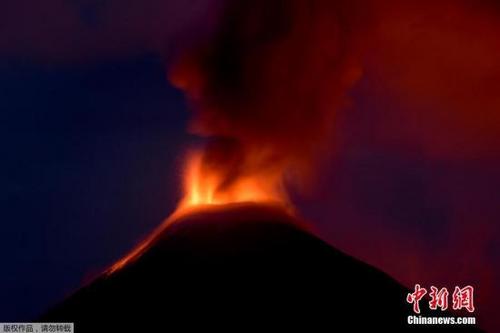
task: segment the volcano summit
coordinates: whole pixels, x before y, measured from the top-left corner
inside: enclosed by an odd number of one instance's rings
[[[135,329],[139,332],[174,331],[190,329],[229,329],[236,331],[250,327],[263,328],[292,329],[299,327],[318,328],[329,331],[338,331],[339,327],[349,327],[349,331],[365,328],[403,331],[411,328],[405,323],[412,307],[404,301],[408,290],[382,272],[335,249],[313,235],[285,210],[275,205],[253,204],[248,203],[201,208],[171,222],[149,242],[140,255],[110,274],[104,274],[49,311],[42,319],[46,321],[74,321],[78,332],[121,331]]]

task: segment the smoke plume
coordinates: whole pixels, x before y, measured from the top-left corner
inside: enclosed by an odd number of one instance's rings
[[[346,92],[360,76],[359,49],[359,39],[362,22],[358,5],[354,2],[321,0],[306,1],[260,0],[256,1],[228,1],[213,36],[200,46],[183,53],[171,72],[172,83],[185,90],[195,114],[190,128],[194,133],[210,138],[204,151],[202,167],[205,171],[218,174],[217,192],[226,190],[241,178],[265,179],[265,183],[273,182],[275,187],[281,187],[284,176],[293,174],[294,181],[302,182],[309,177],[312,164],[324,153],[333,131],[336,111],[347,105]]]

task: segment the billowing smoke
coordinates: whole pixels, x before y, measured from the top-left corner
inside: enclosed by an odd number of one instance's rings
[[[203,154],[201,167],[207,172],[218,174],[217,192],[227,190],[242,178],[265,178],[265,183],[273,182],[276,187],[282,186],[283,176],[293,174],[294,180],[302,181],[306,179],[312,166],[324,152],[333,131],[336,111],[347,105],[346,92],[359,77],[361,72],[358,54],[360,30],[363,25],[358,5],[354,1],[307,0],[266,0],[244,1],[228,1],[213,36],[200,46],[183,53],[171,72],[172,82],[186,92],[194,111],[192,131],[210,139]]]
[[[279,184],[286,173],[301,182],[324,153],[334,134],[341,141],[335,158],[346,170],[324,186],[322,201],[328,204],[317,214],[325,225],[336,225],[327,232],[334,243],[391,273],[408,285],[420,281],[450,285],[470,281],[480,289],[482,307],[478,315],[485,326],[493,326],[496,319],[491,313],[499,302],[492,296],[498,288],[491,282],[499,276],[497,239],[499,234],[497,205],[493,204],[498,182],[498,163],[500,135],[500,81],[499,6],[493,1],[448,0],[444,1],[324,1],[229,1],[214,35],[198,48],[186,51],[172,70],[172,81],[187,92],[194,112],[192,130],[211,139],[203,154],[202,173],[218,172],[218,190],[222,192],[243,176],[260,178]],[[348,110],[347,92],[354,94],[354,107]],[[353,87],[362,72],[362,79]]]

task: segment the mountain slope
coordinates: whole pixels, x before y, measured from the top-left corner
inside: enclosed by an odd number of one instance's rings
[[[72,321],[78,332],[122,331],[153,332],[185,331],[189,329],[229,329],[236,331],[251,327],[260,330],[275,328],[283,330],[307,327],[307,331],[318,329],[333,332],[344,326],[343,332],[365,328],[401,331],[410,329],[406,323],[411,307],[405,300],[408,290],[380,271],[340,252],[311,234],[281,209],[270,206],[249,204],[228,206],[223,209],[202,210],[179,219],[161,231],[142,255],[111,275],[103,275],[45,314],[42,321]]]

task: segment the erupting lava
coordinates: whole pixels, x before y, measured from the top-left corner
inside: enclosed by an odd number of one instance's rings
[[[227,184],[222,175],[218,173],[216,169],[207,168],[204,162],[202,152],[195,152],[188,157],[184,177],[184,195],[175,211],[150,236],[126,256],[116,263],[107,271],[109,275],[139,257],[165,228],[182,216],[203,209],[210,209],[211,207],[241,203],[259,203],[279,206],[289,214],[293,213],[292,207],[288,200],[282,182],[282,172],[256,174],[241,176]]]
[[[336,110],[348,104],[347,90],[357,81],[361,73],[358,55],[358,37],[359,8],[355,4],[328,0],[300,1],[280,1],[227,1],[213,32],[202,42],[179,52],[178,57],[169,68],[169,77],[172,83],[184,92],[193,114],[190,132],[206,139],[206,146],[188,157],[184,177],[184,195],[174,213],[144,242],[110,269],[111,273],[140,256],[168,226],[182,216],[201,209],[219,209],[225,205],[251,203],[278,205],[284,212],[294,214],[284,187],[285,178],[296,186],[306,184],[316,163],[324,156],[325,150],[332,138]]]
[[[177,210],[180,211],[193,207],[205,205],[219,205],[244,202],[251,202],[274,203],[288,205],[288,199],[282,184],[282,177],[281,172],[245,175],[240,176],[229,184],[224,184],[224,180],[217,170],[212,170],[204,166],[202,153],[196,152],[189,156],[184,177],[184,197],[181,201]]]

